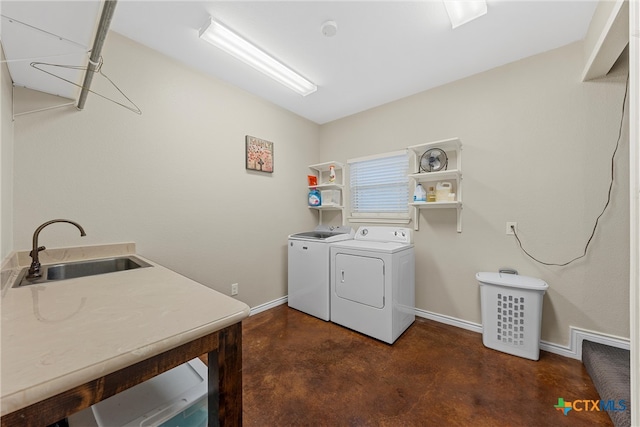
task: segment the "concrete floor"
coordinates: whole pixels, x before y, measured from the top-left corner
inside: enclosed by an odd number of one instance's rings
[[[532,361],[485,348],[480,334],[420,318],[391,346],[329,322],[325,322],[282,305],[246,319],[243,323],[243,419],[246,426],[470,426],[612,426],[610,419],[606,412],[572,410],[566,416],[554,408],[560,397],[567,401],[600,399],[582,362],[542,351],[540,361]]]

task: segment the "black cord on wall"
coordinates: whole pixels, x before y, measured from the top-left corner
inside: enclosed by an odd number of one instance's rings
[[[618,150],[622,134],[624,120],[626,108],[626,102],[629,84],[629,76],[627,76],[625,91],[622,104],[622,110],[617,141],[611,159],[611,176],[606,203],[601,212],[597,217],[590,236],[589,237],[584,248],[583,254],[572,259],[564,263],[552,263],[544,262],[531,255],[524,247],[516,231],[514,226],[511,226],[514,236],[517,241],[520,248],[529,258],[541,264],[551,266],[565,266],[570,264],[577,260],[586,256],[588,248],[596,232],[600,219],[610,205],[612,190],[614,182],[615,162],[615,157]]]

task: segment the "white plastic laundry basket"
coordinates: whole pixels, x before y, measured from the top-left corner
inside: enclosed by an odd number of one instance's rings
[[[483,344],[487,347],[517,356],[534,360],[539,360],[539,347],[543,300],[548,284],[539,279],[513,274],[489,272],[481,272],[476,274],[476,279],[480,285],[481,293],[481,304],[483,331]]]

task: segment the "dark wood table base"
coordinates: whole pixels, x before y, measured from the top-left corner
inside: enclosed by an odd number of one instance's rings
[[[242,330],[240,322],[228,327],[97,379],[91,381],[49,398],[3,416],[0,421],[2,427],[23,426],[43,427],[56,422],[77,412],[201,355],[208,354],[208,426],[242,426]]]

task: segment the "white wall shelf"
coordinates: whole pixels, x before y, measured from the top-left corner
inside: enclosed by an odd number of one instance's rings
[[[419,231],[420,209],[455,209],[457,214],[457,232],[461,233],[462,227],[462,144],[459,138],[452,138],[443,140],[420,144],[408,147],[412,159],[413,173],[409,174],[410,195],[412,195],[417,184],[422,183],[433,183],[434,188],[436,183],[444,181],[451,182],[454,186],[455,200],[451,201],[423,202],[410,202],[409,206],[414,208],[414,230]],[[448,170],[433,172],[420,172],[420,158],[424,152],[432,148],[438,148],[442,150],[447,154],[448,162]]]
[[[340,205],[332,205],[328,206],[307,206],[311,209],[317,210],[320,211],[336,210],[340,210],[344,209],[344,207]]]
[[[409,203],[410,206],[421,209],[431,209],[452,208],[456,208],[461,207],[461,202],[457,201],[444,201],[442,202],[417,202]]]
[[[318,184],[320,185],[310,186],[309,185],[309,189],[316,188],[319,190],[334,189],[340,189],[340,191],[343,187],[343,185],[335,184]]]
[[[343,198],[344,196],[344,181],[345,177],[344,170],[344,163],[332,161],[307,166],[312,172],[311,174],[317,177],[318,184],[313,186],[308,186],[309,189],[315,188],[320,191],[327,190],[338,190],[340,193],[340,203],[337,205],[333,205],[309,206],[309,208],[319,212],[319,224],[322,224],[323,218],[323,211],[340,211],[341,219],[341,223],[345,225],[344,204]],[[336,174],[335,181],[331,182],[329,177],[330,175],[330,166],[334,166],[335,174]]]
[[[338,169],[342,169],[344,168],[344,164],[340,162],[334,161],[328,161],[330,162],[326,162],[310,165],[309,164],[309,168],[318,171],[327,172],[328,174],[331,165],[335,166],[336,170]]]
[[[454,170],[450,170],[434,172],[412,173],[407,176],[414,179],[419,182],[431,182],[447,180],[456,180],[461,178],[462,174],[459,170],[455,169]]]

